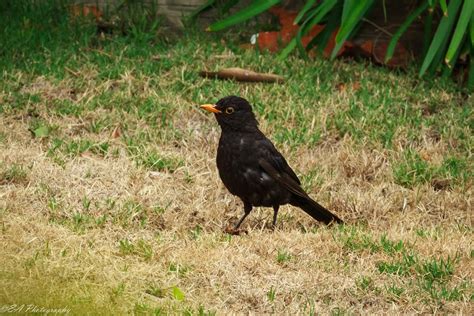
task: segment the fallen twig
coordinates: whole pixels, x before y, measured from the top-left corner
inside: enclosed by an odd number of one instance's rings
[[[273,74],[258,73],[253,71],[240,68],[227,68],[218,71],[218,72],[201,71],[200,76],[208,78],[227,79],[232,79],[238,81],[246,82],[250,82],[283,83],[285,79],[281,76]]]

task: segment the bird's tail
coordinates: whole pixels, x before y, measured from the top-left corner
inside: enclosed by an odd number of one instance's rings
[[[344,223],[340,218],[319,204],[315,201],[311,199],[298,196],[294,196],[290,203],[292,205],[296,206],[300,208],[316,220],[320,221],[326,224],[335,223]]]

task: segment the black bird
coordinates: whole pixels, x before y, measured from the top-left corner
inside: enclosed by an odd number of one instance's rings
[[[274,207],[273,227],[276,226],[278,212],[280,205],[289,204],[299,207],[315,219],[329,225],[331,222],[344,223],[341,219],[310,198],[302,188],[300,181],[295,173],[290,167],[283,156],[279,153],[270,140],[259,130],[256,118],[248,101],[240,97],[234,96],[228,96],[220,100],[215,104],[205,104],[200,107],[215,114],[216,119],[222,130],[217,152],[217,165],[220,177],[228,190],[241,199],[244,205],[244,214],[232,231],[238,233],[240,226],[254,206]]]

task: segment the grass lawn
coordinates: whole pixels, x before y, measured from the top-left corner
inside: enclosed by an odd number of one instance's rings
[[[474,314],[473,182],[473,98],[447,79],[419,80],[414,67],[405,72],[390,71],[362,62],[317,59],[306,61],[295,56],[278,63],[272,55],[239,49],[237,37],[229,33],[217,35],[188,34],[170,40],[162,33],[135,31],[126,36],[98,36],[93,26],[74,26],[52,9],[31,11],[17,8],[16,14],[0,13],[0,157],[0,312],[29,303],[39,308],[66,308],[75,314],[131,313],[204,315],[237,313],[368,314],[398,314],[429,313]],[[214,160],[220,130],[214,118],[198,108],[198,104],[214,102],[231,93],[247,98],[253,105],[261,127],[294,168],[311,196],[346,221],[346,226],[324,228],[296,207],[282,207],[277,230],[271,232],[272,209],[256,208],[243,224],[250,234],[237,237],[224,234],[223,229],[242,215],[242,204],[225,190],[218,176]],[[199,70],[215,70],[225,67],[239,67],[286,76],[285,84],[249,84],[199,78]]]

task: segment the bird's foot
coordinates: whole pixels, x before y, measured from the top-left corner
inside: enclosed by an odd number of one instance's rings
[[[224,230],[224,232],[231,235],[235,235],[248,234],[248,231],[244,229],[238,228],[233,227],[235,226],[228,225]]]

